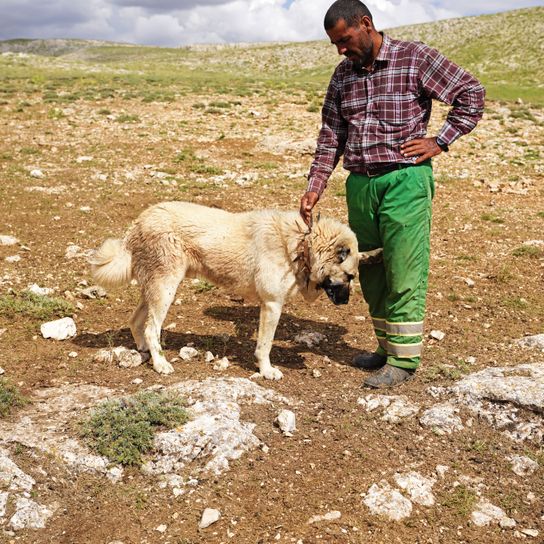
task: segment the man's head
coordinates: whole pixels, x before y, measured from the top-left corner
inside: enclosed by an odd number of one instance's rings
[[[373,24],[372,16],[366,5],[358,0],[338,0],[330,6],[325,16],[324,23],[325,29],[331,41],[337,48],[339,54],[344,55],[352,61],[356,68],[364,67],[370,68],[381,43],[381,36],[376,31]]]

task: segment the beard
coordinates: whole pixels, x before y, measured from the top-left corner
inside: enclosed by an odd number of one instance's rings
[[[353,64],[354,70],[359,71],[363,68],[370,67],[373,61],[373,57],[372,53],[373,49],[372,44],[366,47],[362,47],[360,53],[348,52],[345,53],[345,56],[350,59]]]

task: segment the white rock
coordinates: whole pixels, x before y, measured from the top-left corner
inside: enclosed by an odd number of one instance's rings
[[[30,176],[34,178],[40,179],[45,178],[45,174],[39,169],[34,169],[30,171]]]
[[[0,375],[2,375],[6,372],[5,371],[1,366],[0,368]]]
[[[78,357],[78,353],[74,351],[72,351],[68,353],[68,357],[71,358],[76,358]]]
[[[102,286],[95,285],[82,289],[78,289],[78,294],[82,297],[88,299],[98,299],[107,297],[107,292]]]
[[[433,431],[440,435],[449,434],[463,429],[462,420],[455,414],[459,411],[456,407],[449,403],[443,403],[434,406],[431,408],[425,411],[420,419],[421,424],[427,427],[431,427]]]
[[[0,245],[3,246],[7,246],[14,245],[18,243],[18,239],[12,236],[8,235],[0,235]]]
[[[440,341],[444,339],[446,335],[445,334],[445,333],[439,330],[432,330],[429,335],[432,338],[438,341]]]
[[[316,515],[310,518],[307,523],[310,524],[323,521],[333,521],[341,518],[341,512],[339,511],[330,511],[323,515]]]
[[[539,531],[535,529],[531,529],[527,528],[528,529],[522,529],[521,532],[522,534],[535,538],[539,536]]]
[[[143,380],[140,378],[136,378],[130,383],[137,385],[139,385],[143,383]]]
[[[404,497],[398,490],[394,489],[384,479],[378,484],[374,484],[370,487],[363,500],[363,502],[370,510],[374,514],[383,516],[390,520],[398,521],[411,515],[412,509],[412,505],[411,501]]]
[[[112,349],[104,348],[98,351],[92,359],[96,362],[109,364],[113,363],[123,368],[133,368],[141,365],[144,361],[141,353],[136,350],[130,349],[123,346],[118,346]]]
[[[295,336],[294,340],[298,343],[306,345],[309,349],[310,348],[317,346],[322,342],[327,340],[326,336],[317,332],[305,331]]]
[[[476,363],[476,358],[472,356],[470,356],[465,359],[465,361],[466,363],[471,365]]]
[[[84,162],[88,162],[93,160],[93,157],[91,156],[81,156],[76,159],[76,162],[80,164]]]
[[[539,464],[535,461],[525,456],[513,455],[507,458],[512,464],[512,469],[514,473],[520,476],[524,476],[533,474],[539,467]]]
[[[219,510],[210,508],[206,508],[203,512],[199,525],[199,529],[204,529],[217,522],[221,518],[221,514]]]
[[[486,526],[492,523],[502,523],[506,527],[511,526],[511,520],[501,508],[500,508],[481,498],[471,515],[471,518],[474,524],[480,527]]]
[[[536,334],[538,335],[528,336],[521,339],[517,340],[517,342],[520,346],[528,348],[533,348],[544,349],[544,334]]]
[[[7,501],[9,496],[9,493],[0,491],[0,519],[4,517],[6,512]]]
[[[229,362],[227,357],[224,357],[215,363],[213,367],[214,370],[222,371],[227,369],[229,366]]]
[[[15,263],[21,261],[21,257],[18,255],[14,255],[6,257],[5,256],[5,261],[9,263]]]
[[[296,430],[296,416],[292,411],[288,410],[282,410],[278,415],[276,420],[281,431],[286,434],[290,434]]]
[[[63,340],[74,337],[77,333],[76,325],[73,319],[69,317],[64,318],[42,324],[40,328],[42,336],[45,338],[51,338],[57,340]]]
[[[475,281],[470,278],[464,278],[464,282],[466,283],[469,288],[471,288],[475,286]]]
[[[446,473],[449,469],[449,467],[445,465],[437,465],[435,471],[437,475],[441,478],[445,478],[444,477]]]
[[[322,375],[321,371],[317,369],[313,368],[315,369],[312,369],[312,376],[315,378],[320,378]]]
[[[187,361],[188,361],[192,359],[196,356],[198,355],[198,350],[197,350],[193,347],[189,346],[185,346],[180,349],[179,354],[182,360]]]
[[[41,287],[37,284],[35,283],[28,286],[27,291],[39,296],[46,296],[51,294],[55,291],[53,289],[45,287]]]
[[[416,503],[426,506],[432,506],[436,502],[432,491],[432,487],[437,481],[431,478],[427,478],[416,472],[410,472],[402,474],[396,473],[394,477],[397,484],[401,488],[407,491],[410,495],[411,500]]]
[[[19,497],[16,502],[16,511],[10,520],[10,525],[13,530],[30,529],[40,529],[45,528],[47,520],[52,516],[53,512],[46,507],[41,505],[30,499],[23,497]]]
[[[391,396],[374,394],[370,394],[359,398],[356,402],[370,412],[382,407],[385,411],[380,419],[392,423],[397,423],[404,419],[412,416],[418,413],[420,406],[410,401],[404,396]]]
[[[156,531],[161,533],[165,533],[167,529],[167,525],[163,524],[162,524],[155,528]]]
[[[216,358],[211,351],[206,351],[205,356],[205,360],[207,363],[211,362]]]

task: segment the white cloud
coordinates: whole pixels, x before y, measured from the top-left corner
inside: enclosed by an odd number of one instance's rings
[[[0,39],[21,37],[36,38],[63,37],[131,42],[144,44],[177,46],[193,43],[254,42],[271,41],[300,41],[326,38],[322,25],[323,17],[332,0],[154,0],[24,0],[0,0]],[[458,16],[497,12],[542,4],[541,0],[493,0],[482,2],[469,0],[368,0],[367,5],[373,13],[376,25],[380,29]]]

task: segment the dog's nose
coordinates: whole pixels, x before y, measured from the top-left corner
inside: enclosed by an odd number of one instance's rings
[[[350,292],[350,287],[349,282],[345,283],[337,280],[332,282],[330,278],[326,278],[322,284],[324,290],[331,301],[336,305],[347,304],[349,300]]]

